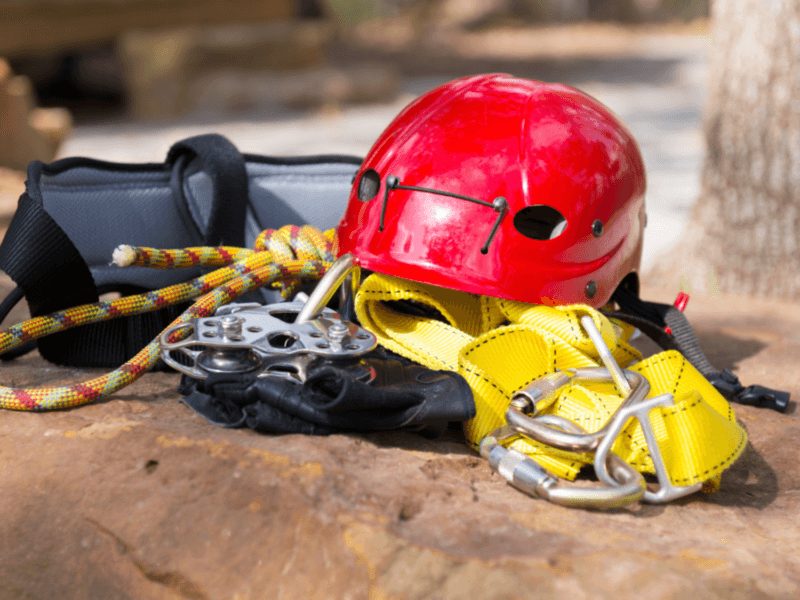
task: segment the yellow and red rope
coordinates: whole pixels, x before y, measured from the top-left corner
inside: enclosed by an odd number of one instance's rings
[[[281,287],[285,296],[303,281],[321,277],[335,258],[336,242],[333,230],[323,233],[312,227],[287,226],[278,230],[266,230],[257,238],[255,251],[235,248],[193,248],[178,250],[161,250],[149,248],[121,247],[115,253],[115,261],[122,266],[147,266],[153,268],[185,268],[195,266],[215,266],[237,262],[193,280],[144,294],[80,306],[29,320],[0,333],[0,352],[11,350],[28,341],[77,326],[150,311],[197,297],[203,296],[169,326],[212,314],[220,306],[265,285],[273,284]],[[160,356],[160,348],[156,338],[130,360],[112,372],[85,382],[56,388],[19,389],[0,386],[0,408],[37,411],[68,408],[92,402],[98,397],[110,394],[131,383],[155,365]]]

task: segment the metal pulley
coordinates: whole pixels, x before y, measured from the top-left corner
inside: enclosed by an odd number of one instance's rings
[[[230,304],[219,308],[213,317],[203,317],[168,328],[159,337],[163,360],[171,367],[195,379],[206,379],[211,373],[248,373],[260,371],[259,375],[274,375],[304,382],[309,365],[323,361],[332,361],[351,369],[356,380],[369,381],[374,376],[369,365],[358,359],[376,347],[377,340],[374,334],[349,321],[343,320],[337,312],[324,306],[348,276],[357,281],[357,266],[347,254],[334,263],[306,301],[283,302],[264,306],[257,303]],[[181,341],[169,341],[182,332],[186,334]],[[350,291],[350,284],[343,286],[345,297]],[[177,360],[172,353],[179,353],[185,360]]]

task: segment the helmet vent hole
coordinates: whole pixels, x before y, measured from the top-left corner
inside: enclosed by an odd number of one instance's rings
[[[367,169],[361,176],[359,180],[357,193],[358,199],[362,202],[366,202],[374,198],[378,193],[381,183],[379,174],[373,169]]]
[[[514,217],[513,223],[518,232],[527,237],[536,240],[550,240],[559,236],[566,229],[567,222],[565,218],[559,211],[552,207],[547,205],[533,205],[525,208],[516,213]]]

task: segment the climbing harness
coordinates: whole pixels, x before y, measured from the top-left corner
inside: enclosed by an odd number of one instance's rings
[[[708,492],[718,487],[720,475],[742,452],[748,439],[724,397],[680,354],[672,349],[642,360],[640,354],[627,341],[634,328],[585,305],[550,307],[479,296],[374,273],[363,281],[356,297],[355,310],[361,325],[375,333],[381,345],[422,365],[459,372],[470,383],[475,397],[476,417],[464,424],[466,437],[476,450],[487,436],[511,442],[509,448],[525,454],[556,478],[573,480],[583,466],[592,464],[603,441],[613,443],[610,451],[640,472],[658,474],[660,490],[696,491],[700,483]],[[646,396],[657,397],[663,405],[649,413],[656,446],[647,437],[651,434],[627,413],[650,401]],[[604,353],[627,368],[623,372],[632,392],[626,395],[613,381],[612,369],[599,371]],[[567,420],[589,433],[580,434],[554,429],[553,424],[562,429]],[[597,329],[591,336],[582,324],[582,317],[588,317]],[[621,420],[622,432],[612,430],[620,425],[615,415],[628,415]],[[604,340],[599,351],[592,338]],[[491,433],[506,425],[501,437]],[[666,393],[675,399],[670,405]],[[612,485],[613,476],[603,483]],[[493,450],[496,460],[501,450]]]
[[[24,297],[34,318],[79,306],[97,303],[101,295],[115,291],[124,296],[138,295],[192,280],[207,272],[199,262],[185,268],[154,269],[145,263],[121,269],[109,261],[115,249],[122,243],[141,248],[189,248],[225,246],[231,252],[254,247],[261,231],[276,230],[288,223],[307,224],[324,231],[337,225],[360,158],[341,156],[277,158],[243,154],[223,136],[211,134],[184,139],[172,146],[163,164],[118,164],[83,158],[66,158],[47,165],[34,160],[29,167],[25,191],[0,248],[0,267],[19,286],[0,306],[0,319],[5,318],[16,303]],[[135,355],[189,307],[187,300],[158,306],[153,311],[132,314],[51,335],[1,355],[6,360],[37,347],[43,357],[55,364],[82,367],[117,367]],[[264,286],[247,301],[280,302],[280,289]],[[231,263],[224,255],[217,265]]]

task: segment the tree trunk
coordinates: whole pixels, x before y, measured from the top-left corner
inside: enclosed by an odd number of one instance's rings
[[[661,258],[651,274],[662,283],[674,282],[679,274],[683,286],[694,292],[720,291],[747,295],[779,297],[800,300],[800,0],[716,0],[712,5],[715,38],[711,49],[709,93],[705,124],[708,152],[704,171],[701,197],[697,200],[686,232],[670,256]]]

